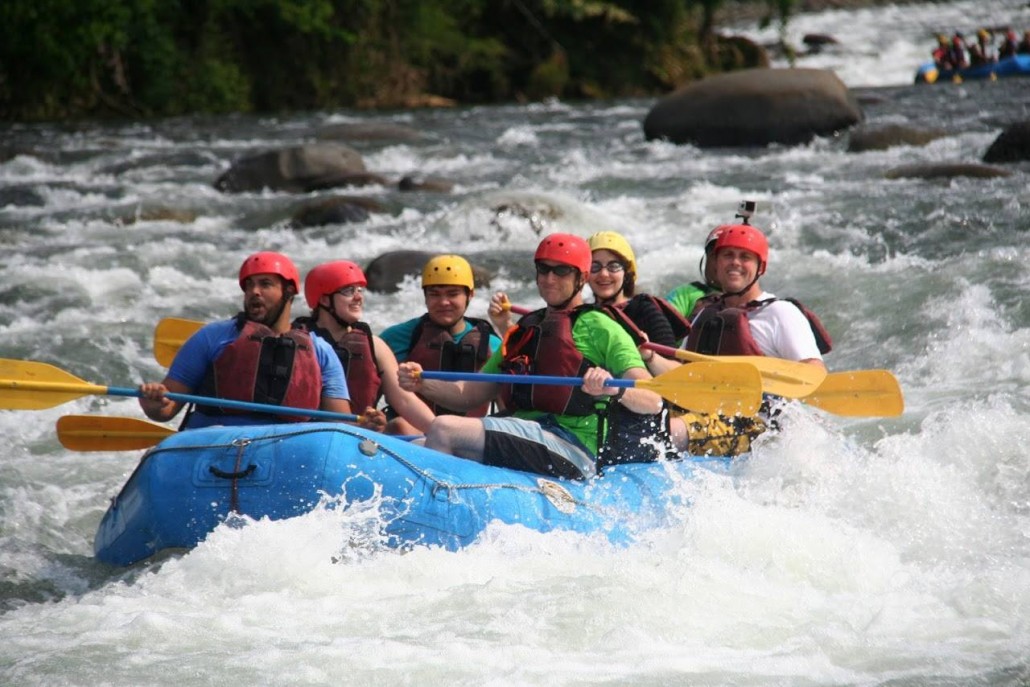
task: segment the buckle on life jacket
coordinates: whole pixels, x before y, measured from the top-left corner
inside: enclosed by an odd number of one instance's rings
[[[505,361],[505,371],[514,375],[529,375],[532,370],[532,361],[528,355],[524,354]]]

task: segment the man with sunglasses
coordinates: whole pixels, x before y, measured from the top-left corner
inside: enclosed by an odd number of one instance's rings
[[[164,381],[141,384],[139,403],[145,414],[153,420],[165,422],[175,417],[184,404],[167,398],[166,392],[188,394],[342,413],[351,413],[348,390],[339,361],[328,344],[321,339],[292,329],[290,323],[291,303],[299,288],[299,274],[291,259],[277,252],[259,252],[248,257],[241,266],[238,281],[243,294],[243,311],[233,318],[207,324],[187,340],[176,355]],[[181,427],[190,429],[212,425],[244,425],[305,420],[297,416],[223,410],[217,407],[198,405],[188,412]]]
[[[418,363],[402,363],[399,368],[401,386],[451,407],[468,408],[499,398],[510,415],[481,417],[438,416],[427,433],[426,446],[479,462],[565,478],[586,479],[597,475],[597,447],[604,442],[602,417],[610,403],[620,403],[635,413],[652,414],[661,411],[662,399],[653,392],[638,388],[621,389],[604,385],[612,375],[628,379],[650,379],[631,337],[606,314],[583,304],[582,292],[591,263],[591,249],[583,238],[567,234],[551,234],[541,241],[534,255],[537,288],[547,307],[524,316],[506,335],[504,345],[483,365],[482,372],[582,377],[583,386],[531,385],[468,381],[452,382],[422,379]],[[506,295],[498,292],[491,301],[491,314],[500,313],[507,302]]]
[[[424,370],[465,372],[477,372],[495,350],[500,349],[501,341],[487,321],[479,318],[468,317],[466,313],[474,295],[474,274],[470,263],[459,255],[446,254],[433,257],[423,267],[421,281],[426,311],[423,315],[392,326],[382,331],[381,336],[399,361],[419,363]],[[450,414],[484,417],[490,410],[490,402],[468,409],[456,409],[425,399],[435,415]],[[404,433],[422,433],[425,429],[415,432],[404,426],[403,413],[400,418],[390,419]]]

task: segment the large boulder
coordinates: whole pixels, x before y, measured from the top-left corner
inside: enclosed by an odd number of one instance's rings
[[[372,260],[364,270],[368,283],[369,290],[380,292],[394,292],[398,290],[401,283],[408,274],[419,278],[426,262],[435,255],[440,254],[417,250],[400,250],[385,253]],[[470,262],[473,270],[474,282],[477,288],[488,287],[493,274],[488,270]]]
[[[1003,163],[1030,160],[1030,121],[1025,121],[1008,126],[995,140],[990,146],[983,157],[983,162],[994,163]]]
[[[716,76],[692,83],[661,99],[648,113],[643,125],[647,140],[666,139],[678,144],[689,143],[700,147],[763,146],[771,143],[796,144],[808,142],[815,136],[828,135],[847,128],[861,121],[863,114],[855,98],[841,80],[832,71],[812,69],[751,69]]]
[[[303,192],[346,184],[347,179],[365,178],[366,168],[360,153],[345,145],[337,143],[321,143],[298,146],[265,152],[236,161],[214,184],[216,189],[226,192],[236,192],[259,191],[265,188],[278,191]]]

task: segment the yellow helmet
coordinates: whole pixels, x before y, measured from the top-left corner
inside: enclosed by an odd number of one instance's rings
[[[462,257],[457,255],[449,254],[436,256],[429,260],[423,268],[421,285],[423,289],[432,286],[445,286],[454,285],[466,287],[470,292],[474,290],[474,279],[471,265]]]
[[[627,241],[621,234],[611,231],[601,231],[591,236],[588,241],[591,252],[598,250],[608,250],[620,256],[627,264],[627,274],[633,277],[637,275],[637,270],[634,252]]]

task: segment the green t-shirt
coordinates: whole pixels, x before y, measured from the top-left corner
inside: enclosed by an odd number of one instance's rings
[[[609,371],[614,377],[620,377],[628,370],[634,368],[646,368],[632,339],[622,327],[605,314],[588,310],[577,318],[572,329],[572,338],[577,349],[592,363]],[[597,452],[597,415],[593,413],[585,416],[561,415],[555,416],[559,425],[571,432],[596,456]],[[485,373],[498,373],[504,356],[497,350],[480,370]],[[538,411],[516,410],[513,416],[528,419],[535,419],[545,414]]]
[[[665,299],[673,305],[685,317],[690,318],[692,314],[697,301],[706,296],[716,292],[716,289],[696,281],[675,288],[666,295]]]

